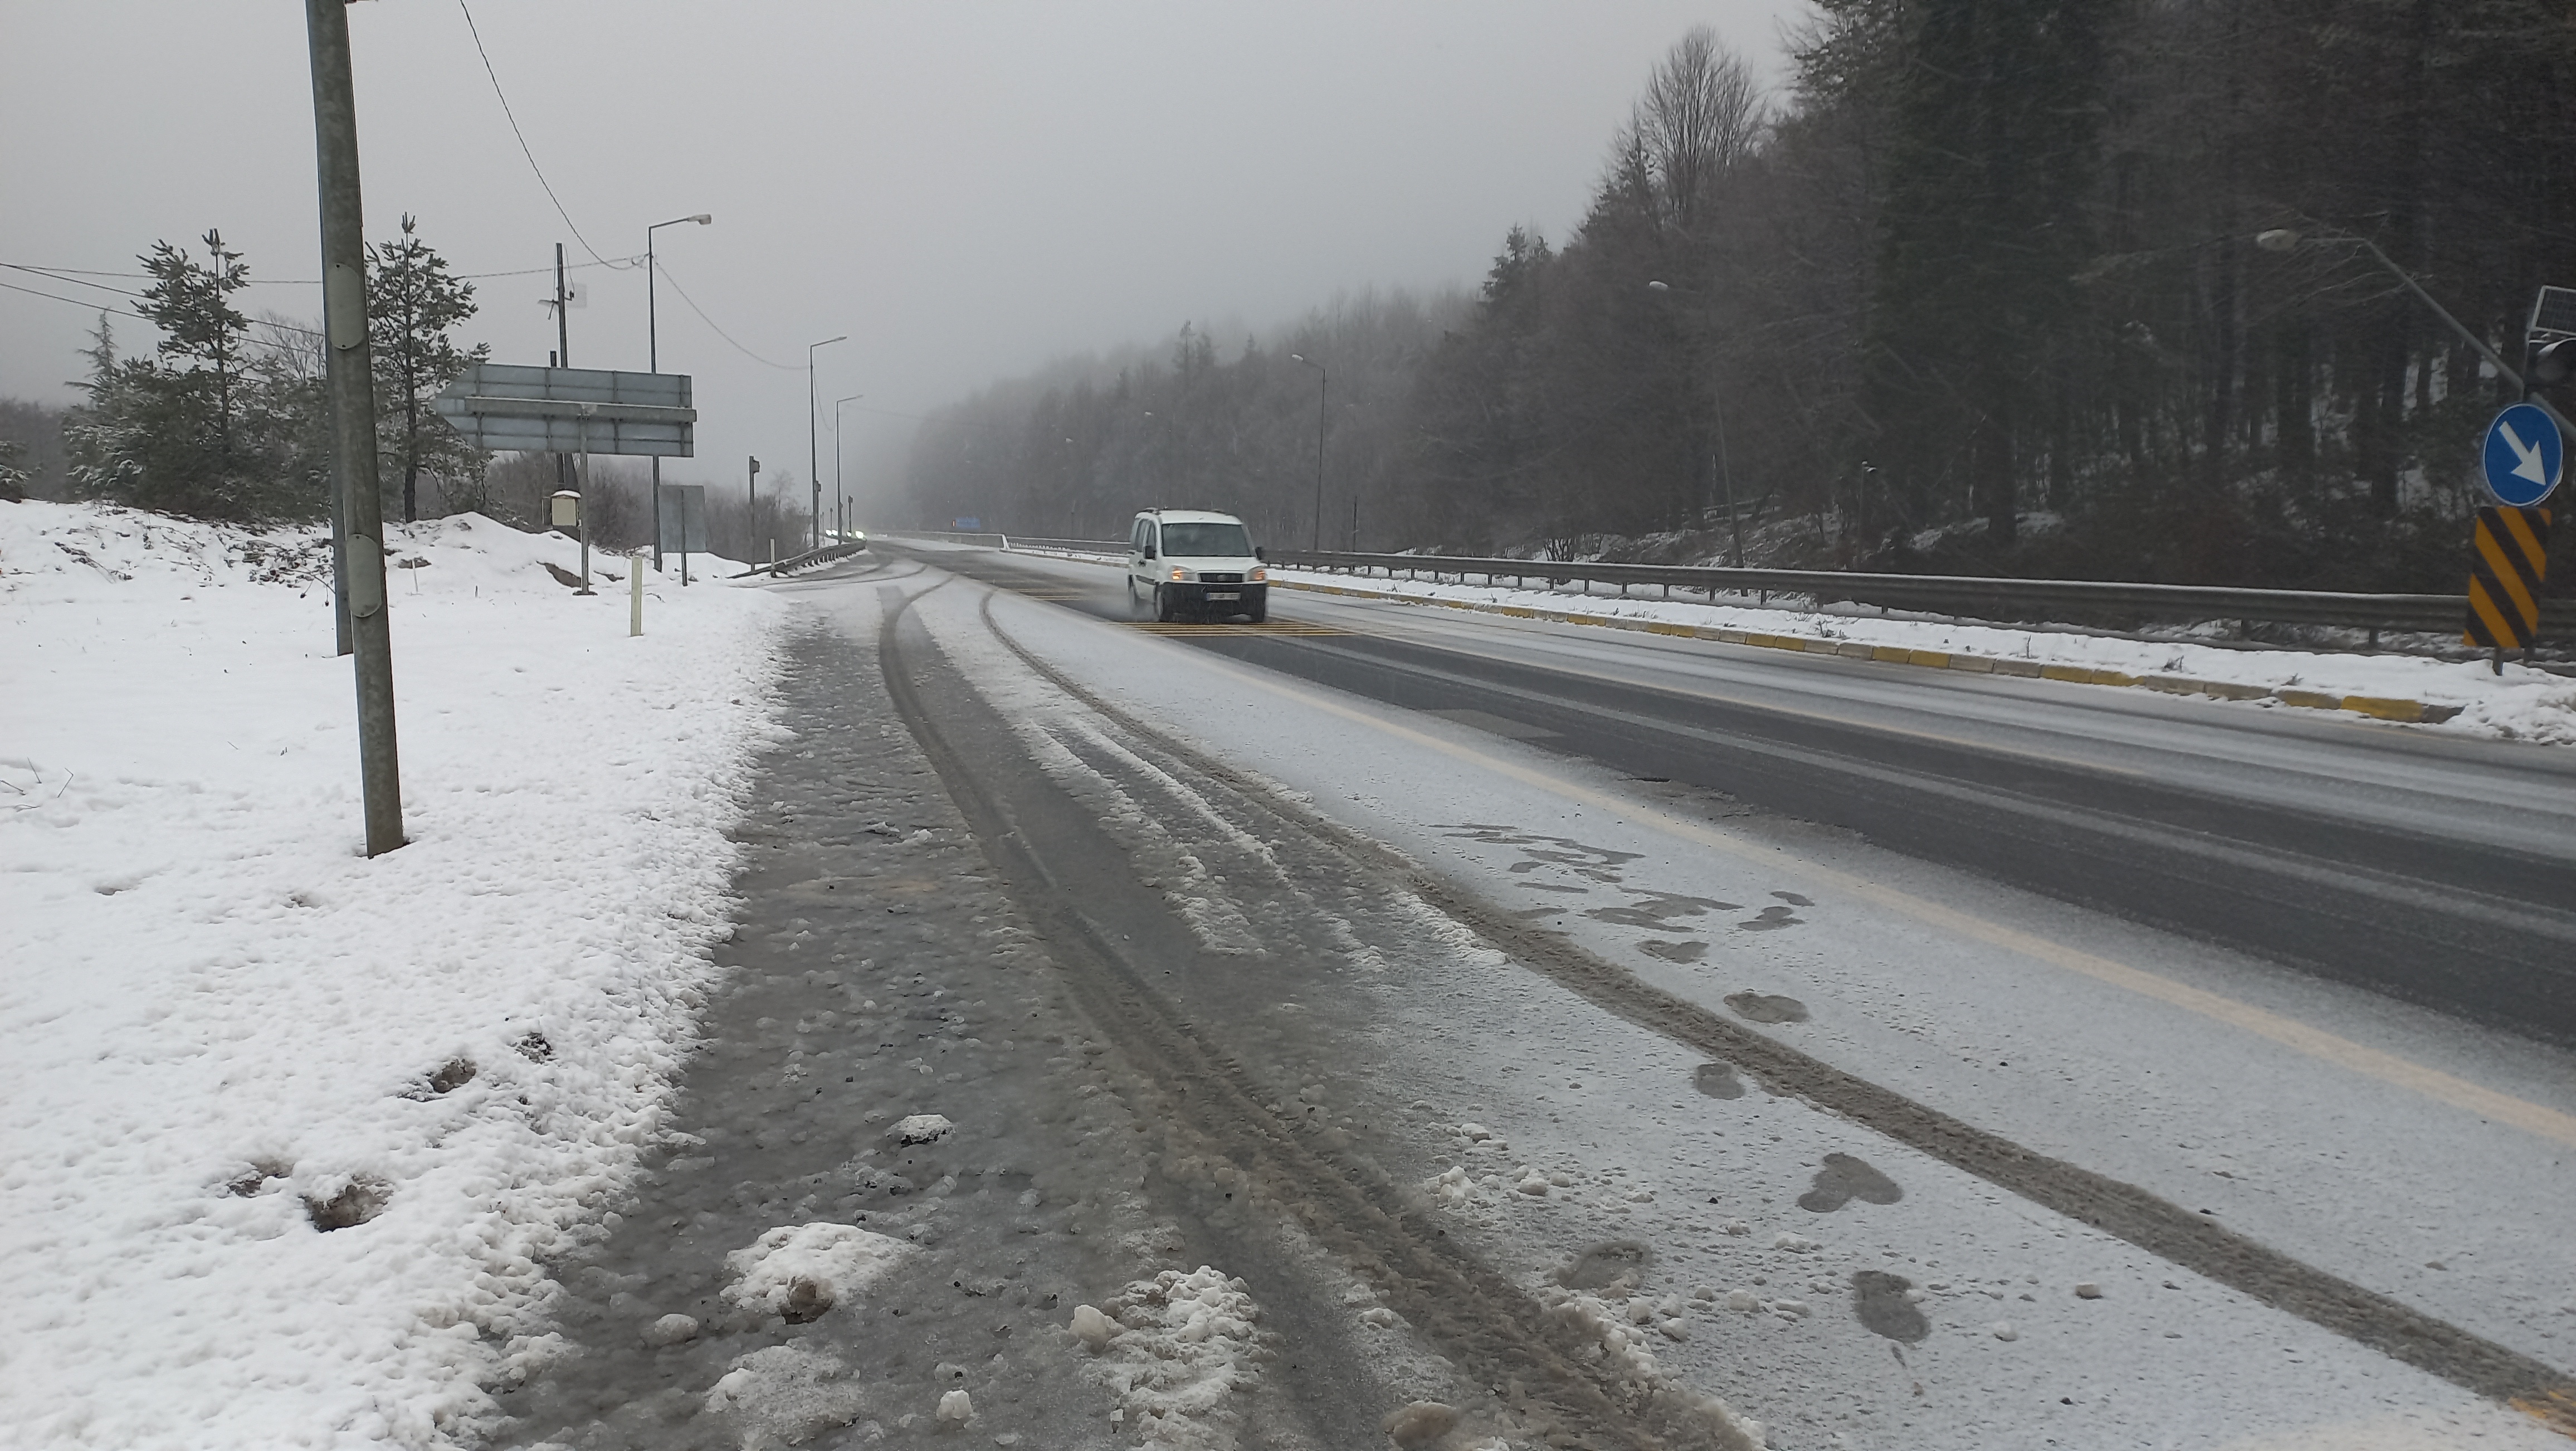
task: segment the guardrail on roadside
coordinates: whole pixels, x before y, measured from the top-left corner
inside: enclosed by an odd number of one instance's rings
[[[2463,595],[2303,591],[2133,583],[1749,568],[1678,566],[1280,549],[1270,555],[1273,566],[1337,573],[1501,582],[1616,586],[1623,595],[1638,586],[1768,606],[1776,596],[1821,604],[1840,602],[2002,622],[2104,623],[2234,621],[2340,627],[2380,632],[2457,635],[2466,620],[2468,603]],[[1126,541],[1039,539],[998,534],[950,535],[917,532],[904,535],[1015,550],[1076,554],[1123,555]],[[2544,601],[2541,635],[2559,641],[2576,635],[2576,610],[2565,600]]]
[[[862,552],[866,547],[864,541],[843,541],[777,560],[773,563],[755,564],[738,578],[764,573],[778,576]]]
[[[924,540],[944,543],[982,545],[1002,550],[1085,555],[1123,555],[1127,547],[1125,540],[1088,540],[1056,539],[1008,535],[1000,533],[969,533],[911,530],[879,530],[878,538]]]
[[[1280,550],[1271,561],[1281,567],[1358,574],[1514,582],[1545,581],[1552,588],[1568,583],[1616,585],[1622,594],[1640,586],[1702,594],[1713,602],[1721,596],[1749,597],[1764,605],[1775,595],[2001,621],[2184,621],[2220,620],[2336,626],[2379,632],[2458,633],[2467,617],[2465,596],[2277,590],[2129,583],[1745,568],[1671,566],[1391,554]],[[2565,601],[2544,605],[2543,635],[2564,638],[2576,624]]]

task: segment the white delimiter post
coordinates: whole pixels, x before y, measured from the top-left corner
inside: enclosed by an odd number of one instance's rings
[[[630,637],[640,637],[643,633],[644,597],[644,581],[641,555],[630,557]]]
[[[379,855],[404,845],[397,758],[372,365],[367,326],[360,174],[345,0],[306,0],[315,121],[333,486],[344,524],[346,609],[354,660],[367,855]]]

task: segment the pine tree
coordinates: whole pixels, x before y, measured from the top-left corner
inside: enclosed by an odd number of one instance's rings
[[[2015,472],[2023,460],[2046,342],[2076,311],[2073,278],[2088,251],[2083,216],[2103,107],[2103,30],[2112,0],[1923,0],[1915,9],[1897,89],[1897,134],[1889,164],[1868,356],[1869,411],[1884,431],[1877,447],[1913,524],[1937,520],[1954,500],[1987,517],[1997,544],[2011,542],[2016,510]]]
[[[489,356],[489,344],[461,349],[449,334],[477,311],[472,284],[450,275],[448,262],[416,234],[416,217],[404,214],[400,239],[370,247],[369,320],[385,451],[383,474],[401,476],[401,516],[407,523],[419,519],[418,480],[425,471],[445,479],[472,481],[480,475],[489,457],[449,427],[424,419],[424,406],[470,365]]]
[[[25,446],[14,440],[0,440],[0,501],[19,502],[26,498],[31,475],[19,463],[25,452]]]

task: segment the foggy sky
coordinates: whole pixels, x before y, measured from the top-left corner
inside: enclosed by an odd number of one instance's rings
[[[560,219],[521,153],[455,0],[376,0],[351,7],[369,240],[390,238],[405,211],[461,273],[549,268],[557,240],[575,263],[642,253],[647,223],[708,211],[716,220],[655,233],[667,274],[764,365],[724,341],[664,284],[659,295],[662,368],[695,375],[699,457],[665,462],[665,479],[739,484],[745,454],[807,474],[806,343],[849,333],[818,356],[822,477],[832,478],[831,403],[846,394],[848,490],[863,500],[890,480],[914,414],[1060,355],[1167,337],[1188,320],[1272,327],[1361,287],[1473,285],[1514,223],[1560,238],[1580,219],[1613,131],[1664,48],[1700,22],[1776,78],[1779,25],[1805,13],[1797,1],[1328,0],[1281,4],[680,4],[657,0],[474,0],[472,12],[526,140],[588,247]],[[135,272],[134,254],[219,227],[259,280],[318,276],[310,86],[302,6],[283,0],[4,0],[0,29],[0,262]],[[0,290],[0,395],[70,403],[93,313]],[[570,313],[573,365],[641,369],[647,362],[644,272],[587,266],[590,305]],[[554,342],[547,275],[480,280],[481,313],[462,332],[503,362],[543,363]],[[243,309],[318,320],[319,286],[259,285]],[[129,305],[131,300],[3,271],[8,284]],[[149,347],[149,325],[118,318],[120,346]]]

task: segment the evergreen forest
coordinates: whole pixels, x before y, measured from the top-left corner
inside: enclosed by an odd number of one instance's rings
[[[1508,228],[1473,295],[1358,294],[1275,332],[1219,344],[1204,329],[990,386],[924,425],[905,480],[910,523],[1116,539],[1136,507],[1226,508],[1278,545],[2399,590],[2459,590],[2479,437],[2495,406],[2516,396],[2446,316],[2518,369],[2537,288],[2576,284],[2576,18],[2554,0],[1815,0],[1776,92],[1713,32],[1688,33],[1642,76],[1631,116],[1610,135],[1587,215],[1561,238]]]

